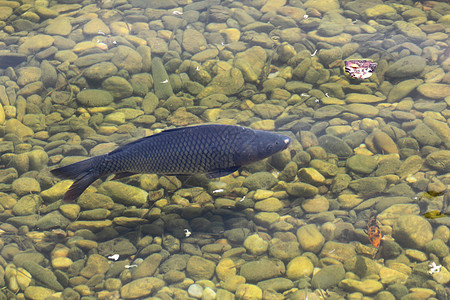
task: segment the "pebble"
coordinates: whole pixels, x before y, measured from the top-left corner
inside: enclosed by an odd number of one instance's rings
[[[147,197],[148,193],[142,189],[125,184],[120,182],[114,181],[110,181],[102,184],[100,187],[99,191],[111,198],[113,201],[132,206],[133,205],[140,207],[147,201]]]
[[[186,269],[188,276],[194,280],[206,279],[210,279],[213,276],[215,269],[216,266],[214,262],[198,256],[193,256],[188,260]]]
[[[280,276],[280,275],[285,273],[285,267],[284,263],[278,260],[270,260],[266,258],[259,259],[261,260],[247,262],[242,265],[240,271],[240,275],[244,277],[247,282],[260,282],[260,281]]]
[[[423,83],[417,87],[417,91],[422,95],[429,98],[434,99],[443,99],[447,97],[450,93],[450,86],[449,84],[437,83]]]
[[[151,294],[157,291],[165,285],[164,281],[158,278],[152,277],[146,277],[134,280],[126,284],[120,288],[120,296],[124,299],[134,299],[143,297]]]
[[[261,255],[266,252],[269,246],[269,243],[256,234],[252,235],[251,235],[244,240],[243,246],[253,255]]]
[[[372,279],[366,279],[362,281],[360,281],[352,279],[343,279],[339,284],[339,286],[345,290],[353,292],[360,292],[366,295],[374,294],[382,290],[384,288],[383,287],[382,283]]]
[[[239,285],[236,291],[236,297],[239,299],[254,299],[259,300],[263,299],[263,294],[262,290],[258,286],[251,284],[243,284]]]
[[[338,264],[326,266],[313,275],[311,283],[314,288],[328,288],[337,284],[343,280],[345,275],[345,271],[342,265]]]
[[[188,291],[189,296],[193,297],[194,298],[201,299],[203,294],[204,289],[203,288],[201,285],[197,284],[193,284],[189,286]]]
[[[286,270],[286,276],[291,280],[297,280],[302,278],[306,276],[310,277],[312,275],[314,267],[312,263],[307,257],[303,256],[298,256],[291,260],[290,261],[287,265]]]
[[[432,240],[433,236],[432,228],[429,222],[425,219],[419,216],[415,215],[404,215],[399,217],[398,217],[393,225],[393,230],[392,234],[396,241],[398,241],[400,244],[410,248],[417,249],[422,249],[428,242]]]
[[[322,248],[323,244],[324,246],[325,239],[323,236],[314,224],[306,225],[300,227],[297,231],[297,238],[299,243],[301,247],[304,251],[309,251],[314,253],[318,253]]]

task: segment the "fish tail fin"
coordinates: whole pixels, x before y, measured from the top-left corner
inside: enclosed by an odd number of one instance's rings
[[[89,159],[71,164],[66,166],[51,170],[51,172],[54,176],[65,179],[73,179],[75,180],[68,190],[65,194],[63,198],[65,202],[73,202],[77,198],[96,180],[101,176],[96,168],[102,156],[98,156]]]

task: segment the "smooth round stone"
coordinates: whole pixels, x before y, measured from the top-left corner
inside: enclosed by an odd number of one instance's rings
[[[210,287],[205,287],[205,288],[202,295],[202,300],[216,300],[216,292]]]
[[[118,69],[123,69],[127,70],[130,74],[139,73],[142,69],[144,67],[143,63],[144,61],[142,56],[135,50],[125,46],[119,45],[121,46],[116,47],[113,58],[112,57],[111,62],[115,64]],[[152,61],[152,69],[153,67],[153,59]],[[156,81],[155,77],[154,78]]]
[[[337,137],[329,135],[322,135],[318,140],[320,146],[330,153],[333,153],[340,157],[348,157],[353,154],[352,150],[347,143],[346,143],[341,139]]]
[[[427,259],[427,255],[423,252],[418,250],[412,249],[406,249],[405,251],[405,255],[414,260],[420,262],[426,261]]]
[[[368,196],[371,195],[376,195],[382,193],[385,189],[387,184],[387,180],[385,178],[381,177],[365,177],[358,179],[354,180],[349,183],[349,187],[359,193],[359,194]]]
[[[147,277],[134,280],[124,285],[120,290],[121,298],[126,299],[133,299],[142,298],[149,295],[153,292],[160,290],[164,285],[165,287],[165,282],[161,279],[154,277]]]
[[[255,223],[256,223],[262,226],[269,226],[274,223],[279,221],[280,217],[281,216],[277,213],[273,212],[260,212],[255,215]]]
[[[361,281],[356,280],[352,279],[343,279],[339,284],[339,286],[345,290],[350,291],[357,291],[363,293],[364,295],[368,295],[376,293],[383,289],[383,284],[377,281],[372,279],[368,279]]]
[[[253,197],[253,199],[257,201],[259,200],[263,200],[268,198],[272,196],[273,196],[274,192],[269,190],[264,190],[260,189],[256,191]]]
[[[431,153],[426,157],[426,161],[428,165],[437,170],[441,172],[447,172],[450,168],[450,150],[439,150]]]
[[[313,276],[311,283],[314,288],[322,288],[326,289],[336,285],[342,280],[344,279],[345,274],[345,270],[343,266],[339,264],[334,265],[330,265],[323,268]]]
[[[126,122],[125,115],[124,113],[120,112],[114,112],[105,116],[104,121],[105,123],[109,123],[117,125],[123,124]]]
[[[396,61],[391,65],[388,68],[385,73],[387,77],[398,78],[408,77],[412,77],[417,74],[423,71],[426,65],[426,61],[423,57],[415,55],[411,55],[402,58]]]
[[[419,143],[423,145],[436,146],[441,145],[442,141],[436,133],[429,127],[425,124],[421,123],[417,125],[415,129],[411,131],[411,135],[415,138],[416,138]]]
[[[232,277],[236,275],[236,265],[234,261],[230,258],[225,258],[221,260],[220,260],[216,268],[216,273],[219,279],[223,281],[226,281],[227,279]]]
[[[29,177],[23,177],[16,179],[12,184],[12,189],[17,195],[21,196],[26,194],[30,194],[39,193],[41,192],[40,184],[39,183],[36,179]]]
[[[297,231],[297,238],[299,243],[301,247],[304,251],[310,251],[314,253],[318,253],[322,248],[323,244],[324,246],[325,239],[323,236],[314,224],[306,225],[300,227]]]
[[[269,279],[258,283],[258,285],[261,289],[266,290],[270,290],[278,292],[281,292],[292,289],[294,285],[292,281],[288,279],[284,278],[272,278],[274,279]]]
[[[308,198],[308,197],[312,197],[318,194],[318,188],[312,185],[306,183],[298,182],[294,182],[292,183],[288,183],[286,190],[288,194],[292,195],[292,196]]]
[[[6,133],[13,133],[16,135],[21,138],[32,136],[34,134],[33,130],[29,127],[21,123],[19,120],[15,119],[10,119],[6,121],[6,125],[5,129]]]
[[[299,243],[295,240],[286,241],[275,239],[274,239],[269,248],[269,255],[272,257],[279,259],[283,261],[289,261],[295,257],[299,256],[300,254]],[[293,229],[290,226],[289,229]]]
[[[206,49],[207,47],[207,42],[203,35],[198,31],[194,29],[189,28],[184,31],[183,36],[183,41],[182,45],[185,51],[194,54]]]
[[[298,256],[290,261],[287,266],[286,271],[286,276],[291,280],[297,280],[302,278],[306,276],[310,277],[311,276],[313,272],[314,266],[312,263],[307,257],[303,256]]]
[[[369,174],[373,172],[377,166],[377,162],[375,158],[372,156],[361,155],[357,154],[347,159],[346,164],[349,169],[355,172],[365,174]]]
[[[382,267],[379,271],[379,275],[382,283],[385,284],[400,283],[405,284],[408,278],[408,275],[399,271],[385,267]]]
[[[99,18],[96,18],[91,20],[83,26],[83,30],[85,34],[90,35],[107,35],[111,33],[111,32],[108,26]]]
[[[102,184],[100,187],[99,191],[105,194],[110,197],[114,200],[120,203],[127,205],[134,205],[139,207],[143,205],[146,201],[147,196],[147,192],[139,188],[122,183],[120,182],[110,181]]]
[[[450,140],[450,129],[448,125],[442,121],[436,119],[432,117],[427,117],[427,115],[424,119],[424,123],[436,133],[439,137],[440,138],[445,142],[449,142]]]
[[[131,85],[125,78],[117,76],[112,76],[105,79],[102,83],[102,88],[107,91],[108,91],[112,94],[114,98],[120,99],[128,97],[132,95],[133,91],[133,89]]]
[[[263,299],[263,293],[261,288],[255,285],[244,283],[246,284],[242,284],[237,287],[235,295],[236,295],[237,299]]]
[[[211,261],[199,256],[192,256],[188,261],[186,269],[188,276],[194,280],[207,279],[209,280],[213,275],[215,270],[216,264],[212,261]]]
[[[424,96],[433,99],[443,99],[450,95],[450,86],[449,84],[439,83],[423,83],[417,87],[417,91]]]
[[[283,204],[282,203],[279,199],[271,197],[271,198],[266,199],[256,202],[254,208],[259,211],[274,212],[281,210],[283,208]]]
[[[379,269],[376,263],[372,260],[366,257],[362,256],[356,256],[354,257],[349,259],[345,261],[344,265],[346,270],[354,273],[360,277],[363,278],[363,277],[367,277],[375,275],[377,275],[379,271],[377,270]]]
[[[383,101],[384,101],[384,99],[380,97],[374,95],[366,94],[351,93],[346,96],[346,102],[349,103],[361,103],[365,104],[372,103],[377,103]]]
[[[384,132],[380,130],[378,130],[373,132],[373,142],[375,147],[380,150],[380,153],[386,154],[395,153],[399,153],[397,145],[395,143],[389,135]]]
[[[95,89],[86,89],[77,94],[77,98],[78,102],[83,105],[92,107],[99,106],[104,106],[108,105],[113,102],[114,99],[112,94],[107,91]]]
[[[42,49],[50,47],[53,43],[54,42],[54,38],[48,35],[45,35],[39,34],[34,36],[26,38],[25,42],[19,46],[18,52],[23,54],[30,55],[37,52]]]
[[[321,119],[325,118],[329,118],[334,117],[339,115],[346,110],[344,106],[338,105],[328,105],[321,107],[314,111],[314,118]]]
[[[394,223],[393,228],[392,234],[396,241],[403,246],[415,249],[422,249],[428,242],[432,240],[433,236],[432,228],[429,222],[424,218],[420,216],[414,215],[404,215],[397,218]]]
[[[253,255],[260,255],[266,252],[269,246],[268,242],[263,239],[259,236],[259,235],[255,234],[246,238],[243,244],[246,249]]]
[[[417,41],[415,42],[420,42],[424,41],[427,37],[426,33],[421,30],[418,26],[410,22],[402,21],[395,21],[393,25],[403,34],[412,40]]]
[[[442,258],[449,255],[449,247],[440,239],[434,239],[432,240],[426,244],[424,249],[428,254],[432,253],[439,257],[440,258]]]
[[[51,35],[57,35],[66,36],[70,34],[72,30],[72,26],[70,22],[69,18],[59,18],[54,21],[54,22],[49,24],[45,29],[45,33]]]
[[[73,262],[70,258],[66,257],[57,257],[53,259],[52,258],[51,264],[52,262],[52,267],[56,269],[66,269],[70,267],[73,263]]]
[[[365,118],[373,118],[377,116],[379,112],[379,109],[371,105],[366,104],[362,103],[353,103],[345,106],[346,109],[350,112]]]
[[[39,196],[31,194],[32,195],[27,195],[19,199],[15,205],[14,204],[13,211],[14,215],[19,216],[31,215],[36,214],[42,202]]]
[[[281,106],[269,104],[257,104],[250,109],[258,115],[265,119],[273,119],[280,115],[284,110],[285,109]]]
[[[51,297],[54,293],[55,292],[51,289],[39,286],[30,286],[26,288],[24,293],[26,298],[31,299],[46,299],[47,297]]]
[[[388,16],[396,13],[396,10],[392,6],[383,4],[378,4],[376,5],[371,7],[364,10],[363,15],[367,18],[380,18]]]
[[[36,6],[35,9],[35,11],[41,18],[46,19],[50,19],[55,18],[58,16],[58,12],[52,9],[46,7],[40,6]]]
[[[323,13],[333,10],[339,9],[340,5],[338,0],[309,0],[304,3],[304,7],[307,8],[313,8]]]
[[[340,208],[343,209],[348,210],[353,208],[360,204],[363,200],[362,198],[357,195],[351,194],[341,194],[343,195],[339,195],[337,199],[340,205]]]
[[[277,180],[271,173],[267,172],[257,172],[247,177],[244,182],[243,185],[251,190],[264,189],[269,189],[277,183]]]
[[[247,282],[259,282],[268,279],[278,277],[285,273],[285,266],[282,261],[276,260],[270,260],[266,258],[259,259],[261,260],[247,262],[242,265],[240,271],[240,275],[246,278]]]
[[[400,100],[404,98],[409,95],[410,91],[411,92],[424,82],[420,79],[409,79],[398,83],[391,89],[387,98],[389,102],[395,102]]]
[[[85,70],[84,75],[87,78],[92,80],[99,81],[114,75],[116,74],[118,70],[116,66],[110,62],[101,62],[90,66],[90,67]]]
[[[321,212],[328,211],[329,207],[329,200],[322,196],[316,196],[312,199],[306,199],[302,202],[301,206],[304,211],[308,213],[317,213]]]

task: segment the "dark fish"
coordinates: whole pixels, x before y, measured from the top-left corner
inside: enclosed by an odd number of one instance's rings
[[[118,148],[110,153],[93,157],[83,161],[52,170],[52,174],[61,178],[67,178],[75,180],[64,196],[64,201],[73,201],[91,184],[98,178],[115,173],[117,179],[139,173],[150,173],[171,175],[194,174],[199,174],[203,173],[210,177],[219,177],[227,175],[237,170],[240,166],[261,160],[287,148],[291,141],[289,137],[279,134],[236,126],[226,125],[200,125],[196,126],[167,130],[154,135],[142,138]]]
[[[0,67],[1,69],[5,69],[9,67],[14,67],[27,60],[27,56],[23,54],[15,53],[0,53]]]

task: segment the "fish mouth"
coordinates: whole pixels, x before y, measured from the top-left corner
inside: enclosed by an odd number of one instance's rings
[[[288,137],[286,137],[283,141],[284,145],[284,149],[285,149],[290,145],[291,141],[292,140]]]

